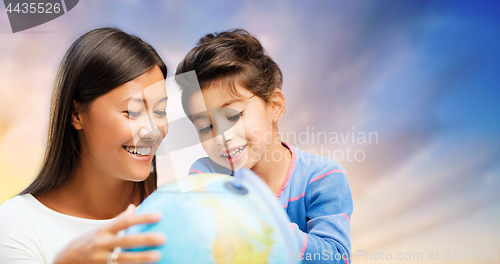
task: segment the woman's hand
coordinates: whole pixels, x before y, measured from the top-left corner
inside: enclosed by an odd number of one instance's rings
[[[109,224],[93,232],[91,232],[75,239],[71,242],[55,257],[54,264],[108,264],[108,257],[113,251],[115,247],[128,248],[143,246],[159,246],[163,244],[165,240],[164,234],[148,234],[132,235],[120,237],[116,236],[118,232],[134,225],[146,223],[153,223],[159,221],[160,214],[134,215],[135,206],[131,205],[113,221]],[[159,251],[155,250],[141,252],[123,252],[119,253],[116,261],[121,264],[128,263],[151,263],[158,262],[161,256]]]

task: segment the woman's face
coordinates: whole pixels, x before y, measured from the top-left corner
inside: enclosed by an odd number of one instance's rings
[[[97,98],[90,106],[88,110],[78,115],[80,120],[73,120],[73,124],[78,131],[80,146],[81,161],[83,166],[90,167],[101,175],[110,175],[117,179],[132,181],[141,181],[146,179],[150,173],[152,158],[167,132],[168,126],[166,113],[167,97],[164,79],[160,67],[156,67],[133,80],[120,86]]]

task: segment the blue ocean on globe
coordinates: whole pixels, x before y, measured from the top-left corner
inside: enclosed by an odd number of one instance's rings
[[[298,244],[290,228],[290,220],[267,185],[251,171],[246,169],[241,169],[236,172],[234,177],[221,174],[201,174],[191,175],[180,180],[163,186],[149,196],[136,210],[136,214],[144,214],[154,212],[162,213],[162,218],[158,223],[137,225],[127,229],[126,234],[134,234],[146,232],[156,232],[165,234],[167,240],[165,244],[160,247],[155,248],[163,254],[159,264],[176,263],[257,263],[261,264],[300,263],[291,257],[291,252],[298,252]],[[135,251],[148,250],[153,248],[137,248],[128,250]]]

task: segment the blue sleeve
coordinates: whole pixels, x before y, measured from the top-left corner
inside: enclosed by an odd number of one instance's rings
[[[347,178],[343,169],[334,169],[316,178],[311,179],[306,188],[305,196],[307,227],[307,233],[301,231],[296,224],[292,224],[292,228],[296,234],[301,248],[303,263],[341,263],[346,264],[350,263],[350,254],[351,250],[350,235],[350,219],[353,209],[352,197]]]
[[[204,173],[219,173],[223,174],[232,175],[232,171],[231,170],[221,166],[212,161],[210,158],[206,157],[199,159],[193,163],[189,171],[188,175]]]
[[[210,168],[205,160],[205,158],[201,158],[197,160],[191,165],[191,166],[188,174],[190,175],[194,174],[205,173],[209,173],[211,172]]]

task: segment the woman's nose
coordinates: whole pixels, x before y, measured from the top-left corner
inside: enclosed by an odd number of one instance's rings
[[[148,140],[153,141],[155,140],[162,135],[160,128],[156,126],[152,117],[149,113],[148,115],[149,119],[145,122],[144,123],[139,130],[138,133],[140,140]]]
[[[149,127],[142,127],[139,131],[139,135],[141,139],[149,139],[154,140],[158,138],[162,134],[159,128],[156,127],[152,129]]]

